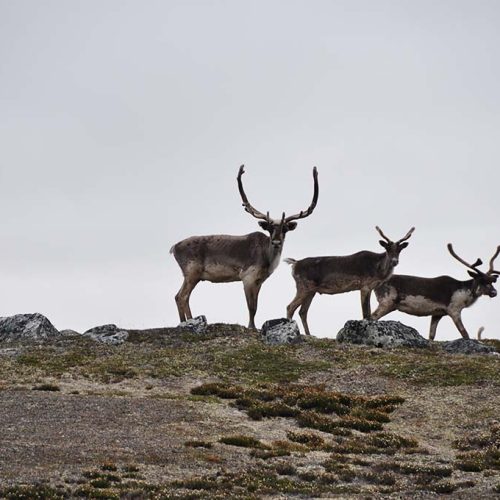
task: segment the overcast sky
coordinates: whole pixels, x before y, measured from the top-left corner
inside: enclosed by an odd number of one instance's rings
[[[500,106],[500,1],[388,1],[253,1],[0,0],[0,178],[1,184],[0,315],[41,311],[59,328],[85,329],[105,323],[142,328],[178,324],[174,296],[183,281],[180,270],[168,250],[176,242],[194,234],[244,234],[259,230],[256,220],[242,210],[236,184],[238,166],[246,163],[245,188],[253,205],[276,216],[307,208],[312,196],[312,166],[318,166],[321,193],[316,211],[287,236],[283,257],[351,254],[362,249],[380,251],[375,225],[397,240],[412,226],[417,226],[396,272],[430,277],[445,274],[467,280],[466,269],[447,253],[448,241],[465,260],[489,259],[500,242],[499,210]],[[200,283],[190,299],[194,315],[205,314],[210,322],[247,323],[247,310],[241,283],[215,284]],[[333,337],[348,319],[361,319],[359,292],[314,298],[309,314],[310,331],[318,336]],[[296,291],[289,267],[283,262],[262,287],[256,323],[283,316]],[[471,335],[485,325],[485,336],[500,338],[500,299],[482,298],[462,316]],[[393,313],[385,319],[400,319],[427,336],[430,319]],[[459,334],[448,317],[439,324],[437,340],[457,338]]]

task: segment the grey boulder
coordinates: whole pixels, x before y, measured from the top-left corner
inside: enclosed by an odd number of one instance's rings
[[[201,334],[205,333],[208,326],[206,316],[202,315],[182,322],[177,327],[181,329],[187,330],[192,333]]]
[[[464,354],[468,355],[475,354],[489,354],[496,353],[495,349],[491,346],[482,343],[476,340],[462,338],[452,341],[442,342],[442,349],[446,352],[454,354]]]
[[[104,343],[113,345],[117,345],[121,344],[126,341],[129,335],[128,331],[119,328],[114,324],[108,324],[106,325],[98,326],[84,332],[83,335],[91,338],[96,341]]]
[[[52,338],[59,336],[59,332],[46,317],[39,313],[32,313],[30,314],[19,314],[12,316],[0,318],[0,341],[6,341],[29,340],[37,341]]]
[[[380,321],[358,320],[349,320],[337,334],[337,341],[346,343],[357,344],[361,344],[383,348],[402,347],[400,346],[424,348],[429,346],[429,341],[423,337],[413,328],[396,321]]]
[[[295,321],[283,318],[266,321],[263,325],[261,331],[261,338],[265,343],[270,345],[289,344],[298,343],[301,339],[299,329]]]

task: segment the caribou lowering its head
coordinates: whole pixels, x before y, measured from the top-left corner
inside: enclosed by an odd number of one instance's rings
[[[314,192],[312,201],[308,209],[287,217],[284,212],[281,218],[276,220],[254,208],[250,203],[243,187],[242,178],[245,166],[241,165],[237,178],[238,188],[245,210],[259,220],[260,227],[270,234],[268,236],[260,232],[256,232],[241,236],[223,235],[196,236],[185,239],[174,245],[171,250],[184,275],[183,285],[175,297],[179,315],[181,321],[192,318],[189,302],[190,294],[199,281],[222,282],[242,281],[244,288],[249,314],[249,328],[255,328],[255,316],[257,308],[258,296],[262,283],[269,277],[278,265],[286,233],[296,228],[297,220],[307,217],[313,212],[318,200],[319,190],[317,168],[313,168]]]

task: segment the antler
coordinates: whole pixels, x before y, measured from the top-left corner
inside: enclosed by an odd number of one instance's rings
[[[398,244],[408,240],[415,229],[415,227],[412,227],[404,237],[396,242],[396,244]],[[379,226],[376,226],[376,229],[379,233],[388,243],[392,243],[392,240],[386,236],[380,228]]]
[[[398,240],[397,244],[398,243],[401,243],[409,239],[414,231],[415,229],[415,227],[412,227],[408,232],[402,239]]]
[[[500,271],[498,271],[494,270],[493,264],[496,258],[500,253],[500,244],[497,248],[495,253],[491,259],[490,258],[488,274],[495,274],[500,275]]]
[[[476,268],[479,266],[483,263],[481,259],[478,258],[475,263],[471,265],[457,255],[453,249],[453,247],[451,243],[447,243],[447,247],[451,255],[460,262],[469,268],[477,272],[481,272]],[[500,250],[500,246],[498,250],[497,248],[497,255]]]
[[[318,175],[317,169],[315,166],[313,169],[314,188],[314,192],[312,201],[310,205],[306,211],[300,211],[300,213],[290,216],[286,217],[285,222],[287,223],[293,220],[296,220],[304,218],[310,215],[313,211],[317,203],[319,194]]]
[[[387,241],[387,242],[392,243],[392,239],[391,241],[383,232],[378,225],[377,227],[376,225],[376,230],[380,233],[381,237]]]
[[[239,169],[238,175],[237,177],[238,187],[243,203],[245,210],[246,211],[256,218],[268,221],[270,220],[268,211],[266,215],[259,211],[254,208],[249,202],[244,190],[241,178],[244,172],[244,165],[241,165]]]

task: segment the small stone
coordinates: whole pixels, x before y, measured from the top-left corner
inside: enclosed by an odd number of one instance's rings
[[[413,328],[396,321],[380,321],[358,320],[352,320],[347,322],[337,335],[337,341],[354,344],[363,344],[382,348],[407,346],[408,347],[419,347],[417,348],[429,347],[430,343]]]
[[[30,314],[19,314],[8,317],[0,317],[0,341],[34,340],[35,341],[44,340],[59,336],[59,332],[46,317],[39,313],[34,313]]]
[[[476,354],[494,354],[496,353],[495,349],[491,346],[484,344],[477,340],[460,338],[453,341],[442,342],[442,349],[446,352],[454,354],[463,354],[467,355]]]
[[[113,345],[118,345],[123,343],[127,340],[129,333],[125,330],[119,328],[114,324],[106,324],[108,325],[103,325],[92,328],[83,333],[84,336],[87,336],[97,341]]]
[[[198,334],[202,334],[206,332],[207,326],[208,326],[206,316],[202,315],[182,322],[178,326],[178,328],[189,330],[190,332]]]
[[[261,338],[265,343],[270,345],[291,344],[297,343],[301,341],[300,332],[296,322],[293,320],[289,320],[285,318],[267,320],[263,325],[261,331]]]

